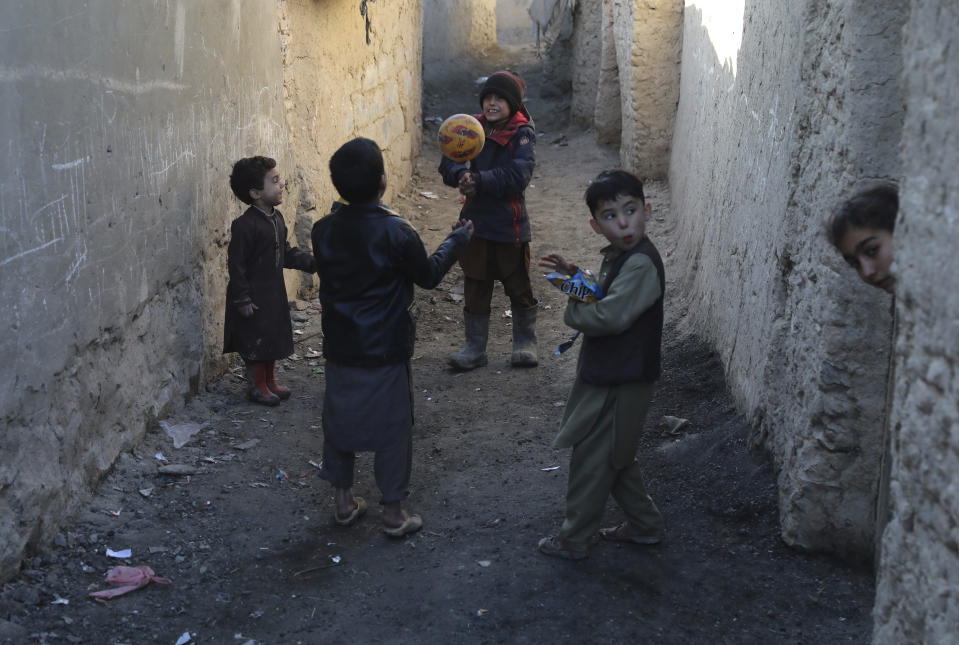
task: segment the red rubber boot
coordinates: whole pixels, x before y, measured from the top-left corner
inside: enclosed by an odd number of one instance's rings
[[[290,397],[291,393],[289,389],[276,383],[274,373],[275,365],[275,361],[268,361],[266,364],[266,384],[270,392],[282,400],[286,400]]]
[[[271,406],[277,406],[280,402],[280,398],[271,391],[266,384],[267,362],[259,361],[251,361],[246,364],[248,385],[247,390],[247,397],[250,401],[261,404]]]

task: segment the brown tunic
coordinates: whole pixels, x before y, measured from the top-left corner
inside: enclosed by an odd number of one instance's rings
[[[283,272],[284,268],[297,269],[310,273],[316,272],[313,254],[291,246],[287,240],[287,229],[281,213],[276,208],[271,216],[252,205],[240,217],[233,221],[227,259],[229,278],[225,316],[223,353],[237,352],[248,361],[267,361],[285,358],[293,352],[292,326]],[[246,319],[239,314],[239,307],[251,301],[257,308],[253,315]]]

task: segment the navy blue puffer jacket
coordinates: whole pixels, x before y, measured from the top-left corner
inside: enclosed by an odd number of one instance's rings
[[[535,129],[524,106],[512,116],[506,127],[487,135],[484,147],[480,154],[467,165],[443,157],[439,169],[445,184],[456,188],[463,173],[470,171],[477,182],[477,193],[465,202],[459,217],[472,220],[475,228],[474,237],[502,243],[530,242],[530,224],[526,206],[524,192],[531,179],[535,163]],[[488,133],[489,124],[483,115],[475,115]]]

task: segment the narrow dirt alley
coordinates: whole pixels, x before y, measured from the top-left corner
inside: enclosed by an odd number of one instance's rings
[[[0,612],[9,643],[454,643],[643,642],[655,643],[867,643],[871,634],[872,572],[789,549],[778,538],[775,477],[764,456],[747,451],[747,428],[726,393],[720,361],[700,339],[676,334],[681,308],[674,280],[667,282],[664,369],[640,452],[651,494],[667,519],[667,540],[654,548],[598,544],[585,562],[565,562],[537,553],[538,538],[556,531],[562,521],[568,452],[550,449],[573,377],[577,349],[557,357],[552,351],[571,333],[561,324],[565,297],[536,273],[540,367],[532,369],[509,368],[510,319],[501,289],[494,297],[488,366],[462,375],[449,371],[444,357],[462,343],[460,273],[455,267],[436,291],[418,291],[418,344],[412,364],[416,407],[412,488],[408,506],[425,518],[423,531],[396,541],[382,535],[370,456],[358,458],[356,493],[372,502],[369,514],[349,530],[331,525],[332,489],[316,476],[321,454],[320,406],[324,384],[318,304],[297,311],[296,355],[283,363],[282,380],[295,395],[276,409],[246,403],[241,380],[230,373],[212,383],[168,424],[209,423],[179,449],[158,426],[131,452],[124,455],[82,515],[65,527],[50,550],[35,555],[0,595]],[[616,152],[596,147],[591,134],[565,128],[562,106],[542,98],[540,65],[531,58],[513,63],[528,79],[528,105],[538,128],[537,170],[526,196],[533,225],[533,255],[555,251],[596,270],[603,240],[589,229],[582,192],[599,170],[618,166]],[[424,146],[415,177],[390,204],[417,227],[431,251],[442,240],[458,213],[458,194],[440,183],[432,117],[477,110],[475,79],[509,63],[502,52],[426,88]],[[101,603],[86,595],[104,587],[104,573],[116,564],[145,565],[171,580]],[[654,183],[648,187],[655,215],[648,232],[666,259],[668,277],[680,273],[666,253],[675,246],[666,186]],[[187,465],[194,474],[161,475],[158,466]],[[661,422],[668,415],[689,420],[676,430]],[[128,560],[106,557],[106,549],[133,551]],[[611,502],[606,519],[615,524],[622,516]]]

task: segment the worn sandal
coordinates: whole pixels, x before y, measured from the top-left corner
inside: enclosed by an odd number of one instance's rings
[[[413,533],[421,529],[423,525],[423,519],[418,515],[408,515],[402,524],[396,527],[384,527],[384,533],[391,537],[400,538],[408,534]]]
[[[340,517],[334,512],[333,518],[335,523],[340,526],[349,527],[356,523],[359,519],[367,510],[367,502],[361,497],[354,497],[354,502],[355,506],[348,516],[344,517]]]
[[[555,536],[548,536],[541,539],[538,544],[539,551],[546,555],[571,560],[581,560],[588,557],[588,551],[578,551],[566,549],[559,538]]]
[[[662,532],[644,533],[638,532],[630,526],[629,522],[624,522],[615,527],[599,529],[599,534],[601,538],[609,541],[620,542],[625,542],[643,545],[652,545],[660,543],[663,538]]]

